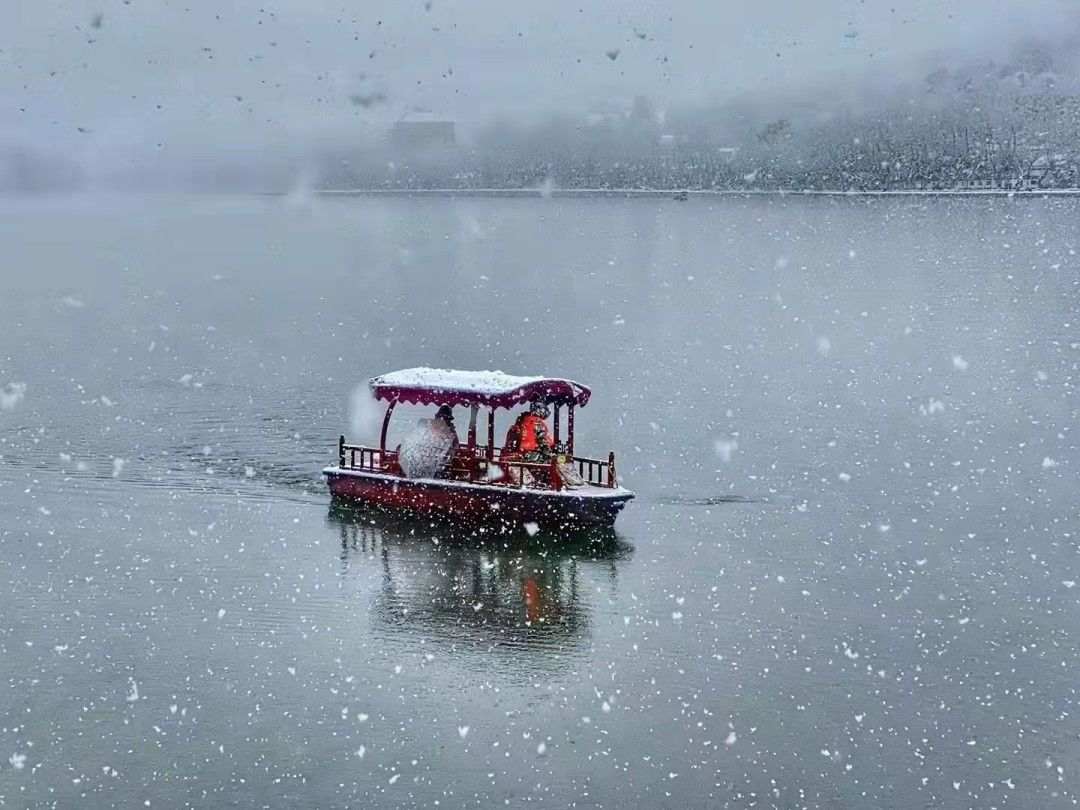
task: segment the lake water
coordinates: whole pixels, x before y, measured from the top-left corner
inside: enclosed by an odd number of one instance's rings
[[[1077,798],[1080,727],[1077,385],[1080,356],[1080,202],[1072,199],[499,199],[239,198],[187,196],[10,200],[0,203],[0,798],[3,806],[542,807],[1068,807]],[[331,507],[319,470],[334,458],[337,434],[369,429],[349,405],[354,387],[371,375],[417,364],[571,376],[595,388],[578,421],[578,450],[617,453],[624,484],[638,492],[607,544],[576,545],[545,537],[481,546],[445,530]]]

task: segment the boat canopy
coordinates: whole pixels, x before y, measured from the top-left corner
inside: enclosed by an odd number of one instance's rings
[[[392,372],[371,379],[369,384],[374,397],[379,400],[412,404],[461,406],[482,405],[494,408],[512,408],[537,398],[559,405],[585,405],[592,393],[588,387],[567,379],[509,375],[499,371],[467,371],[419,367]]]

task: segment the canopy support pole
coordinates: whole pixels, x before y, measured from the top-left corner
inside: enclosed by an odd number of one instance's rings
[[[470,420],[468,430],[468,434],[467,443],[470,450],[474,449],[476,445],[477,433],[477,418],[479,407],[477,404],[472,404],[470,412]]]
[[[396,400],[391,400],[388,406],[383,422],[380,439],[380,448],[384,453],[386,450],[386,443],[389,425],[392,413],[396,404]]]
[[[493,460],[494,454],[495,428],[495,410],[492,406],[488,412],[488,426],[487,449],[487,457],[489,461]]]
[[[567,441],[569,454],[572,457],[574,453],[574,425],[575,405],[572,401],[568,406],[567,431]]]
[[[554,408],[554,441],[557,446],[560,442],[560,427],[561,405],[557,403]]]

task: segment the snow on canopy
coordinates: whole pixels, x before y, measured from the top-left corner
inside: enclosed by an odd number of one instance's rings
[[[469,371],[420,367],[392,372],[371,379],[369,384],[376,399],[426,405],[468,405],[477,404],[510,409],[538,397],[554,403],[585,405],[592,393],[588,387],[567,379],[509,375],[501,371]]]

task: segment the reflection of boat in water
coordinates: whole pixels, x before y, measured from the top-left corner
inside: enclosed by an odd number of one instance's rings
[[[588,600],[593,594],[581,592],[583,574],[592,583],[597,577],[615,587],[618,562],[634,552],[612,529],[596,529],[558,538],[558,543],[541,534],[499,535],[481,529],[467,530],[449,523],[427,523],[338,503],[329,510],[328,521],[340,529],[343,567],[380,565],[383,573],[382,585],[373,605],[373,623],[384,632],[415,634],[422,639],[450,641],[458,651],[471,648],[478,651],[517,650],[581,641],[589,625]]]

